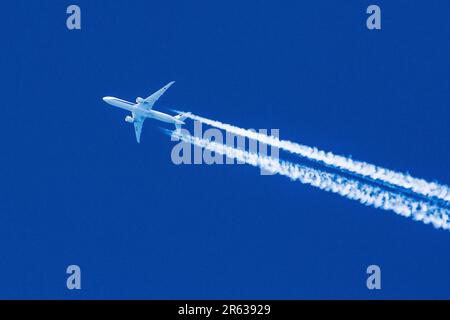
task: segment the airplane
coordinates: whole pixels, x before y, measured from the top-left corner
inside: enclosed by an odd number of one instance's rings
[[[190,113],[181,113],[175,116],[172,116],[152,109],[156,101],[173,85],[175,81],[172,81],[145,99],[139,97],[136,99],[136,103],[129,102],[118,98],[107,96],[102,98],[105,102],[113,106],[127,110],[131,112],[133,116],[126,116],[125,121],[129,123],[133,123],[134,125],[137,143],[140,143],[140,138],[144,122],[147,118],[151,118],[168,123],[171,123],[175,125],[176,130],[179,130],[184,123],[184,121]]]

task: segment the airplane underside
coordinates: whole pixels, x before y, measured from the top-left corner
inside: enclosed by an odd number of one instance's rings
[[[158,111],[152,110],[154,104],[174,82],[171,82],[147,98],[145,99],[138,97],[135,104],[115,97],[104,97],[103,100],[108,103],[116,107],[130,111],[133,116],[126,116],[125,121],[134,125],[137,143],[140,143],[140,138],[144,122],[147,118],[154,119],[167,123],[174,124],[177,130],[184,124],[183,120],[187,117],[185,113],[180,113],[174,116],[164,113]]]

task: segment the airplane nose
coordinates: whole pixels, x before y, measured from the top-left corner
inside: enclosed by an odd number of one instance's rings
[[[113,98],[108,96],[106,97],[104,97],[102,98],[104,102],[109,103],[107,104],[111,104],[113,100]]]

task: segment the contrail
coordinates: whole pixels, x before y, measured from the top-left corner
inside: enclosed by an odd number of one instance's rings
[[[285,140],[281,140],[276,137],[256,132],[202,117],[191,113],[188,118],[217,128],[222,129],[234,134],[252,139],[260,142],[298,155],[347,172],[378,181],[409,190],[416,193],[427,197],[431,197],[448,202],[450,202],[450,187],[434,182],[429,182],[423,179],[413,177],[408,174],[402,173],[387,169],[364,162],[359,161],[346,157],[323,151],[315,148]]]
[[[171,131],[165,130],[168,134],[183,141],[222,155],[229,157],[259,168],[288,177],[293,180],[316,187],[320,189],[338,194],[348,199],[354,200],[366,205],[381,209],[393,211],[398,214],[407,217],[411,217],[415,220],[422,221],[426,224],[432,223],[435,227],[450,230],[449,210],[429,202],[415,199],[402,194],[393,192],[355,180],[349,179],[345,177],[301,165],[238,149],[219,143],[190,135],[183,130]]]

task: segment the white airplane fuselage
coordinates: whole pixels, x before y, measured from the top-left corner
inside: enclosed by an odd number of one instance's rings
[[[131,112],[131,116],[126,116],[125,121],[129,123],[133,123],[137,142],[140,143],[140,139],[143,127],[144,121],[149,118],[158,120],[164,122],[174,124],[176,130],[180,130],[181,125],[185,124],[184,121],[189,116],[190,112],[181,112],[174,116],[168,114],[153,110],[154,103],[174,84],[173,80],[166,85],[149,96],[145,99],[140,97],[136,98],[136,103],[134,103],[117,98],[108,96],[103,98],[105,102],[111,105]]]
[[[152,118],[160,121],[177,125],[183,125],[184,122],[168,114],[153,110],[148,110],[142,107],[140,103],[132,103],[118,98],[112,97],[104,97],[103,100],[107,103],[113,106],[129,111],[133,114],[133,118],[128,116],[125,119],[126,121],[131,123],[135,121],[133,119],[142,117],[145,118]]]

